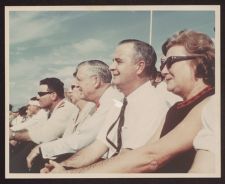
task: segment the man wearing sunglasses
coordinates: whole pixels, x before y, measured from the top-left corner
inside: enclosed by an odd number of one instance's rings
[[[33,147],[41,143],[46,142],[57,139],[58,137],[62,136],[67,126],[71,119],[77,116],[79,111],[77,107],[71,103],[64,99],[64,84],[57,78],[47,78],[40,81],[40,84],[37,98],[38,98],[41,107],[48,111],[48,119],[43,122],[39,122],[32,126],[22,130],[18,131],[10,131],[10,140],[28,141],[25,147],[17,154],[15,154],[15,157],[11,160],[10,165],[10,172],[27,172],[26,161],[26,157]],[[25,161],[25,166],[24,164]]]
[[[49,158],[56,157],[56,161],[61,161],[65,160],[74,153],[86,146],[95,140],[97,134],[102,127],[105,120],[106,115],[110,110],[114,103],[122,98],[123,98],[123,94],[118,91],[115,87],[112,87],[111,82],[112,77],[108,65],[103,62],[99,60],[89,60],[81,62],[77,67],[73,75],[75,77],[73,86],[71,84],[72,91],[71,95],[71,99],[73,103],[77,103],[85,100],[85,102],[90,101],[92,105],[85,105],[85,109],[80,112],[77,119],[74,122],[72,126],[68,126],[62,138],[57,140],[42,144],[39,146],[40,150],[36,147],[32,151],[27,158],[28,167],[35,165],[31,168],[35,168],[36,161],[32,164],[34,157],[41,154],[43,158]],[[34,169],[36,172],[41,170]],[[95,104],[95,108],[93,108],[93,103]]]

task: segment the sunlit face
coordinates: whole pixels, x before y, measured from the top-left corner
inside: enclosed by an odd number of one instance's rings
[[[185,93],[186,95],[193,87],[196,81],[194,68],[193,67],[191,64],[191,60],[184,60],[186,61],[180,61],[175,63],[168,69],[165,65],[161,72],[163,73],[161,74],[165,77],[165,81],[167,85],[167,90],[172,92],[183,97]],[[165,57],[167,58],[171,56],[185,56],[190,55],[186,50],[184,46],[179,45],[175,45],[169,49]]]
[[[52,93],[46,93],[50,91],[48,91],[48,86],[46,85],[40,85],[39,87],[39,91],[37,92],[45,92],[46,94],[42,96],[38,95],[37,97],[39,101],[41,109],[42,108],[43,108],[47,109],[51,106],[53,102],[51,97]]]
[[[79,87],[79,89],[81,93],[82,99],[89,101],[93,101],[94,98],[93,97],[96,91],[95,84],[95,80],[94,75],[90,75],[90,67],[86,65],[85,66],[81,66],[78,70],[76,76],[77,81],[76,82]]]
[[[28,116],[31,116],[35,114],[39,111],[40,108],[38,106],[34,105],[29,105],[27,109],[27,111],[26,111]]]
[[[70,96],[71,98],[72,103],[76,104],[79,100],[83,98],[83,96],[80,90],[79,91],[79,86],[77,80],[78,79],[74,79],[74,81],[72,85],[71,84],[72,91]]]
[[[116,49],[114,55],[113,63],[110,66],[110,70],[112,74],[112,83],[115,84],[123,93],[123,89],[129,88],[130,85],[132,85],[132,81],[134,81],[136,76],[136,69],[137,69],[136,65],[134,61],[134,57],[135,51],[133,47],[133,43],[124,43],[126,44],[119,45]]]

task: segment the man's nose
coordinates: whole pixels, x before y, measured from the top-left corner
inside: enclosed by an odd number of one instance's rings
[[[113,61],[111,65],[109,67],[110,72],[111,71],[115,70],[116,66],[115,62]]]

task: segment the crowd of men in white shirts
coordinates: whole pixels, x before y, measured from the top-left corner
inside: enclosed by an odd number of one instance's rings
[[[210,166],[206,169],[198,158],[198,150],[203,150],[211,153],[214,148],[209,147],[215,143],[213,138],[214,130],[204,130],[204,122],[213,121],[211,113],[216,113],[206,108],[212,108],[214,89],[214,84],[203,80],[200,74],[195,74],[196,69],[192,69],[190,65],[186,66],[187,60],[192,61],[203,56],[191,53],[186,47],[184,43],[177,41],[179,37],[188,37],[187,41],[196,35],[196,40],[203,39],[197,36],[205,34],[192,31],[181,31],[175,38],[167,40],[163,46],[165,58],[161,60],[160,73],[156,68],[156,54],[152,46],[140,40],[130,39],[124,40],[119,43],[115,50],[113,62],[110,66],[99,60],[88,60],[77,64],[75,72],[70,75],[74,78],[69,95],[65,99],[64,84],[60,79],[54,77],[42,79],[36,96],[29,100],[25,119],[22,114],[16,117],[11,113],[9,133],[10,155],[9,165],[10,173],[78,173],[83,172],[98,173],[149,172],[164,172],[168,173],[177,172],[213,172],[214,156],[202,154],[201,159],[207,158]],[[207,41],[213,51],[213,44],[207,36],[204,41]],[[207,137],[210,146],[202,138]],[[181,69],[177,69],[181,63]],[[208,132],[207,136],[204,132]]]

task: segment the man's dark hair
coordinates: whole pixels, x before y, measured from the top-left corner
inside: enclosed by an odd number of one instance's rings
[[[26,116],[27,114],[26,109],[27,111],[27,106],[23,106],[19,108],[18,112],[20,116]]]
[[[37,101],[38,100],[36,96],[31,98],[30,99],[30,100],[35,101]]]
[[[123,40],[117,45],[120,45],[128,43],[132,43],[134,44],[134,48],[136,52],[134,55],[134,57],[135,61],[144,60],[146,66],[145,67],[144,71],[146,75],[150,77],[150,79],[155,79],[157,74],[157,70],[155,66],[157,60],[157,56],[153,47],[149,44],[145,42],[139,40],[133,39],[125,39],[127,40]]]
[[[11,104],[9,104],[9,111],[12,111],[13,107],[13,105]]]
[[[40,81],[40,85],[47,85],[48,87],[48,91],[54,92],[56,93],[58,97],[63,98],[64,98],[64,83],[57,78],[46,78]]]

